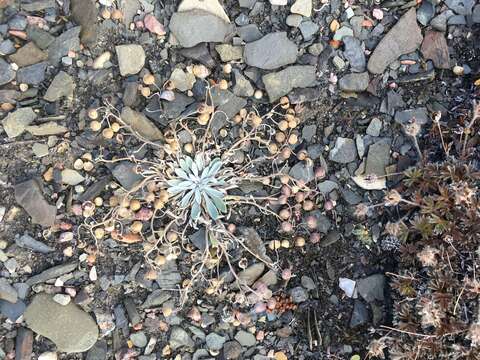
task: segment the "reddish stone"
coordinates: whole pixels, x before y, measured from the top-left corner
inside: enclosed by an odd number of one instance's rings
[[[421,47],[421,51],[425,59],[429,59],[433,61],[435,67],[442,69],[448,69],[451,67],[449,55],[449,51],[446,39],[443,33],[431,30],[426,33]]]

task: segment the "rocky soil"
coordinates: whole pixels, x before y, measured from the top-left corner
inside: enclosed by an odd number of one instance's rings
[[[433,113],[440,113],[445,125],[460,123],[474,100],[480,98],[480,4],[474,0],[293,0],[176,0],[0,0],[0,359],[86,359],[90,360],[119,359],[364,359],[371,339],[385,334],[380,325],[392,325],[392,306],[388,274],[397,270],[398,246],[384,231],[384,226],[396,213],[386,208],[378,217],[360,221],[356,213],[359,204],[379,203],[387,189],[400,182],[400,172],[425,160],[438,160],[438,139],[431,135]],[[179,291],[191,274],[187,258],[170,261],[160,268],[151,268],[145,258],[144,243],[127,244],[107,235],[100,240],[85,230],[85,211],[94,202],[99,208],[118,187],[129,190],[140,180],[129,154],[139,146],[128,134],[123,138],[92,128],[93,109],[114,108],[123,122],[149,142],[162,143],[170,125],[187,116],[204,101],[207,80],[212,89],[212,103],[219,115],[210,125],[219,148],[228,149],[241,129],[233,120],[244,108],[255,109],[262,117],[287,98],[300,123],[291,126],[287,146],[295,154],[286,161],[285,173],[315,190],[314,209],[305,217],[299,212],[295,233],[285,237],[276,218],[268,217],[253,205],[225,220],[246,231],[247,240],[279,266],[271,269],[253,258],[237,269],[241,282],[266,285],[275,304],[249,304],[241,300],[241,292],[233,278],[214,294],[205,293],[201,286],[195,287],[185,304],[180,303]],[[186,235],[193,249],[201,249],[201,229]],[[265,161],[257,169],[265,175],[276,172],[276,162]],[[267,149],[250,148],[241,155],[253,159],[268,153]],[[414,138],[404,130],[412,121],[420,126],[421,132]],[[242,192],[269,195],[267,186],[257,185]],[[184,132],[180,143],[185,150],[192,139]],[[314,231],[306,230],[306,220],[315,218]],[[279,248],[270,245],[277,239],[288,241]],[[121,162],[103,161],[126,158]]]

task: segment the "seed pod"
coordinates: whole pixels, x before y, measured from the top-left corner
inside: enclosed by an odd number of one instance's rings
[[[333,202],[331,200],[327,200],[324,205],[324,209],[327,211],[332,211],[335,206]]]
[[[312,244],[316,244],[316,243],[320,242],[320,234],[315,232],[310,235],[310,241]]]
[[[281,275],[282,279],[287,281],[291,279],[292,277],[292,273],[291,269],[288,268],[283,270],[282,271]]]
[[[273,155],[278,153],[278,145],[274,143],[272,143],[268,145],[268,149],[269,153]]]
[[[295,199],[297,203],[302,203],[305,199],[305,193],[301,192],[299,192],[295,195]]]
[[[291,188],[289,186],[285,185],[284,184],[281,188],[281,193],[286,196],[290,196],[291,194]]]
[[[102,206],[103,204],[103,199],[100,197],[96,197],[94,200],[94,204],[98,207]]]
[[[206,66],[202,65],[194,65],[192,71],[194,75],[198,78],[203,79],[207,78],[209,76],[210,72]]]
[[[321,178],[325,177],[326,173],[325,169],[324,167],[320,167],[315,170],[315,176],[317,179],[321,179]]]
[[[97,240],[99,240],[103,238],[105,234],[105,230],[103,228],[99,227],[94,230],[94,235]]]
[[[240,124],[242,122],[242,118],[241,116],[237,114],[237,116],[236,114],[233,118],[233,122],[236,124]]]
[[[146,97],[147,98],[151,95],[151,91],[149,87],[142,87],[140,93],[141,91],[142,96]]]
[[[224,64],[223,67],[223,72],[226,74],[230,74],[232,71],[232,65],[227,63],[228,64]]]
[[[278,127],[280,131],[286,131],[288,128],[288,122],[284,120],[282,120],[278,123]]]
[[[293,129],[297,127],[298,126],[298,122],[296,118],[294,118],[288,121],[288,127],[291,129]]]
[[[260,100],[263,96],[263,92],[261,90],[257,89],[258,90],[255,90],[254,94],[254,98],[258,100]]]
[[[169,231],[168,233],[167,231],[166,237],[167,241],[171,242],[175,242],[178,238],[178,234],[177,233],[173,231]]]
[[[141,204],[139,200],[137,199],[132,199],[129,204],[129,206],[132,211],[136,211],[140,209],[141,208]]]
[[[94,168],[94,164],[92,162],[88,161],[86,162],[84,162],[83,166],[83,170],[87,172],[89,172],[93,170]]]
[[[155,201],[155,194],[152,192],[145,194],[145,201],[148,201],[146,202],[151,203]]]
[[[291,211],[289,209],[285,208],[284,207],[281,211],[280,209],[279,215],[281,219],[286,220],[290,219],[291,215]]]
[[[192,153],[194,149],[193,150],[193,145],[190,143],[188,143],[184,145],[184,151],[187,153]]]
[[[305,150],[300,150],[297,155],[298,160],[302,161],[306,159],[307,157],[307,151]]]
[[[236,230],[236,225],[232,223],[229,223],[227,226],[227,230],[232,234],[234,234]]]
[[[297,144],[298,140],[298,136],[296,134],[292,133],[292,135],[291,133],[288,139],[288,143],[291,145],[293,145]]]
[[[295,244],[297,247],[301,247],[305,246],[305,238],[303,237],[297,237],[295,240]]]
[[[281,241],[281,246],[284,248],[290,248],[290,244],[289,240],[284,239],[284,240]]]
[[[145,74],[143,77],[143,83],[146,85],[153,85],[155,83],[155,79],[154,75],[150,74]]]
[[[281,154],[281,159],[286,160],[290,158],[292,152],[290,148],[286,147],[285,146],[282,150],[280,156]]]
[[[92,120],[94,120],[98,119],[99,114],[98,114],[97,110],[92,108],[93,109],[89,109],[87,115],[88,113],[88,117]]]
[[[78,159],[74,162],[73,166],[75,170],[82,170],[84,164],[82,159]]]
[[[223,128],[219,130],[219,135],[223,138],[227,137],[228,135],[228,131],[224,128]]]
[[[118,197],[116,196],[111,196],[109,199],[109,205],[112,207],[118,206],[119,202]]]
[[[114,133],[111,128],[105,128],[102,132],[103,137],[106,139],[112,139],[114,135]]]
[[[316,229],[317,227],[317,222],[318,224],[316,217],[312,215],[311,215],[307,217],[306,220],[307,227],[310,229]]]
[[[90,122],[90,129],[95,132],[99,131],[101,128],[101,123],[98,121],[95,120]]]
[[[303,210],[307,211],[311,211],[314,207],[314,202],[310,200],[305,200],[303,203],[303,207],[302,205]]]
[[[169,198],[169,194],[168,191],[164,190],[162,190],[159,195],[159,199],[164,202],[167,202]]]
[[[293,231],[293,225],[289,222],[286,221],[281,223],[281,230],[286,233],[289,233]]]
[[[262,121],[262,118],[257,115],[253,115],[250,121],[252,127],[256,128],[261,125]]]
[[[198,116],[197,119],[198,124],[203,126],[207,124],[210,118],[210,115],[207,113],[203,113]]]
[[[156,210],[160,210],[160,209],[164,208],[165,204],[164,202],[159,199],[155,199],[154,203],[154,207]]]
[[[218,85],[221,90],[227,90],[228,88],[228,82],[224,79],[220,80],[220,81]]]
[[[268,245],[271,250],[277,250],[281,248],[281,241],[279,240],[273,240],[269,242],[269,245]]]
[[[160,254],[155,257],[154,262],[157,266],[162,266],[166,263],[166,259],[165,256]]]
[[[119,20],[123,18],[123,14],[121,10],[117,9],[116,9],[112,11],[112,19],[117,20]]]

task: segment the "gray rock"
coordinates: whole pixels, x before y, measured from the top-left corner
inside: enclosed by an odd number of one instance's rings
[[[168,261],[157,273],[157,277],[156,281],[161,289],[169,289],[176,288],[178,284],[183,280],[178,270],[177,265],[175,261]]]
[[[303,21],[299,26],[302,36],[304,39],[304,41],[310,41],[318,31],[320,27],[319,26],[319,25],[314,22],[310,20],[306,20],[308,21]]]
[[[78,264],[75,262],[71,263],[67,263],[52,267],[49,268],[40,273],[29,278],[26,282],[27,285],[31,287],[32,286],[56,278],[73,271],[77,268]]]
[[[161,131],[146,117],[141,113],[133,110],[129,107],[124,107],[121,114],[121,118],[134,132],[148,140],[153,141],[157,141],[163,139],[163,135]]]
[[[211,350],[216,351],[220,351],[222,348],[227,338],[219,335],[215,333],[209,333],[206,337],[206,344],[208,349]]]
[[[4,130],[9,138],[13,138],[18,136],[22,134],[26,130],[27,126],[31,123],[36,119],[37,115],[29,106],[25,108],[21,108],[13,112],[9,113],[7,117],[2,122]]]
[[[123,187],[127,190],[130,190],[138,183],[143,179],[143,176],[135,172],[136,164],[128,161],[122,161],[112,169],[112,174],[119,183]]]
[[[190,336],[185,330],[178,326],[176,326],[172,328],[172,329],[169,340],[169,344],[173,351],[175,351],[183,347],[192,348],[193,348],[195,344],[191,337]]]
[[[258,263],[252,264],[252,265],[238,273],[238,277],[241,283],[250,286],[261,276],[264,271],[265,267],[264,263],[260,262]]]
[[[270,33],[259,40],[246,44],[244,51],[244,59],[246,64],[266,70],[272,70],[295,62],[297,58],[298,52],[297,46],[287,38],[286,32]]]
[[[26,128],[26,130],[30,133],[35,136],[46,136],[53,135],[62,134],[68,131],[66,127],[59,124],[55,121],[51,121],[49,122],[43,123],[39,125],[31,125]]]
[[[183,92],[192,89],[193,86],[195,82],[195,75],[191,73],[186,72],[183,70],[179,68],[175,68],[172,73],[170,77],[170,79],[173,83],[176,89]]]
[[[8,83],[15,79],[15,72],[12,68],[9,63],[7,63],[4,59],[0,58],[0,86]]]
[[[147,337],[143,331],[139,331],[139,332],[132,333],[130,336],[130,340],[132,341],[133,345],[140,348],[144,348],[147,345],[148,341]]]
[[[304,301],[308,300],[308,293],[303,287],[299,286],[295,287],[290,290],[290,295],[292,298],[292,300],[293,302],[298,304],[299,303],[306,302]]]
[[[429,1],[423,1],[421,5],[418,9],[416,14],[418,22],[424,26],[427,26],[428,24],[435,14],[435,5],[433,4]]]
[[[72,353],[88,351],[96,342],[99,334],[97,325],[90,315],[71,302],[67,306],[58,305],[49,294],[37,294],[25,311],[24,316],[26,323],[30,329],[54,342],[59,351]]]
[[[225,343],[223,347],[223,355],[225,360],[235,360],[239,358],[242,353],[242,345],[237,341],[233,340]]]
[[[145,54],[144,50],[142,46],[137,44],[127,44],[125,45],[120,45],[115,47],[116,52],[118,60],[120,74],[123,76],[127,76],[137,74],[143,67],[145,63]]]
[[[69,51],[80,51],[80,42],[79,35],[82,27],[78,26],[68,30],[64,32],[59,36],[49,45],[48,50],[48,54],[49,62],[53,65],[57,65],[60,61],[62,57],[67,55]]]
[[[86,359],[87,360],[105,360],[107,356],[107,350],[108,352],[107,344],[105,340],[100,340],[95,343],[95,345],[87,352]]]
[[[345,45],[344,56],[348,61],[353,72],[361,72],[365,71],[366,65],[365,53],[364,52],[361,41],[354,37],[350,36],[345,36],[343,39],[344,47]]]
[[[449,16],[447,23],[449,25],[467,25],[466,18],[464,15],[454,15],[450,17]]]
[[[72,17],[75,22],[80,25],[82,29],[80,35],[81,40],[83,44],[90,45],[94,44],[98,37],[97,19],[98,13],[97,9],[95,5],[95,1],[91,0],[71,0],[70,4]]]
[[[328,195],[331,192],[339,187],[337,183],[333,181],[329,180],[326,180],[319,183],[318,183],[317,187],[320,192],[324,195]]]
[[[41,11],[48,8],[55,8],[57,5],[55,1],[56,0],[34,0],[36,1],[25,2],[27,1],[22,1],[21,5],[22,9],[28,12],[32,12]]]
[[[25,234],[21,236],[16,238],[15,241],[16,245],[22,248],[26,248],[32,250],[32,251],[41,253],[45,254],[54,251],[55,249],[51,247],[46,245],[42,242],[36,240],[27,234]]]
[[[443,33],[431,30],[426,32],[421,48],[421,51],[424,58],[432,60],[436,68],[445,69],[450,69],[451,64],[448,45],[445,37]]]
[[[281,97],[289,93],[293,88],[301,88],[314,86],[316,82],[316,66],[300,65],[296,65],[294,66],[290,66],[278,72],[266,74],[262,78],[264,84],[269,97],[269,101],[273,102],[277,100]]]
[[[368,302],[372,302],[376,300],[380,301],[384,301],[385,276],[381,274],[375,274],[357,281],[357,290],[364,300]]]
[[[38,85],[44,81],[45,77],[45,73],[48,63],[46,62],[40,62],[42,63],[35,64],[30,66],[24,67],[18,70],[16,79],[18,83],[24,83],[30,85]]]
[[[385,167],[389,164],[390,158],[390,144],[385,141],[380,141],[369,146],[365,170],[365,174],[374,174],[380,176],[386,175]]]
[[[316,125],[305,125],[302,130],[302,137],[305,141],[310,142],[311,142],[314,136],[316,135],[317,127]]]
[[[237,31],[242,40],[246,43],[252,42],[261,39],[263,35],[262,34],[258,28],[259,27],[255,24],[250,24],[245,26],[239,27],[238,26]]]
[[[452,10],[456,13],[460,15],[471,15],[473,7],[477,1],[473,0],[445,0],[446,5]]]
[[[256,340],[254,335],[249,332],[243,330],[239,330],[235,336],[235,340],[242,346],[247,347],[251,347],[255,345],[256,344]]]
[[[473,10],[473,14],[472,19],[474,23],[480,23],[480,4],[478,5],[476,5]]]
[[[369,317],[368,310],[365,304],[359,300],[355,300],[354,304],[354,308],[351,317],[350,322],[350,326],[351,328],[355,328],[355,327],[367,324],[369,320]]]
[[[324,234],[328,233],[329,229],[332,227],[332,223],[330,222],[329,218],[322,214],[318,209],[307,214],[307,216],[314,216],[317,222],[317,231]]]
[[[61,180],[62,184],[64,184],[74,186],[79,184],[83,182],[85,179],[78,171],[71,169],[65,168],[67,169],[62,170],[61,173]]]
[[[402,16],[389,32],[384,36],[371,55],[367,65],[369,72],[376,74],[380,74],[394,61],[401,55],[412,52],[418,48],[422,42],[423,39],[421,30],[416,21],[416,12],[415,8],[411,8],[406,14]]]
[[[243,97],[249,97],[253,96],[254,92],[254,89],[250,82],[243,75],[238,69],[234,69],[233,72],[235,85],[234,85],[232,90],[235,95]]]
[[[347,36],[354,36],[354,32],[353,31],[350,27],[344,26],[340,27],[335,33],[333,38],[334,40],[343,41],[343,38]]]
[[[238,60],[242,59],[243,53],[243,48],[240,46],[233,46],[229,44],[221,44],[215,46],[215,49],[218,54],[223,62],[229,62],[234,60]]]
[[[16,303],[18,299],[18,295],[16,289],[12,286],[10,284],[5,278],[0,278],[0,300],[4,300],[9,302],[12,303]]]
[[[342,77],[338,82],[339,88],[344,91],[351,92],[360,92],[364,91],[368,88],[369,82],[369,75],[367,71],[362,73],[354,73],[348,74]]]
[[[378,137],[382,128],[382,121],[378,118],[373,118],[366,130],[366,134],[371,136]]]
[[[311,277],[304,275],[301,277],[301,281],[302,287],[303,287],[308,290],[313,290],[317,287],[315,283]]]
[[[199,62],[210,68],[217,66],[215,61],[210,54],[210,52],[206,43],[201,43],[193,47],[181,49],[180,52],[181,55]]]
[[[21,300],[17,300],[17,302],[15,303],[11,303],[5,300],[0,300],[0,313],[4,316],[6,317],[13,322],[17,321],[24,313],[26,307],[25,303]]]
[[[295,28],[299,27],[303,19],[304,18],[300,15],[296,14],[290,14],[292,15],[288,15],[286,19],[286,24],[291,27],[295,27]]]
[[[237,114],[240,110],[246,106],[247,100],[243,98],[237,96],[231,92],[227,90],[222,90],[215,88],[211,90],[212,101],[217,107],[217,112],[214,116],[211,122],[211,127],[212,131],[216,134],[225,124],[227,119],[230,119]]]
[[[15,15],[9,19],[8,24],[10,30],[17,30],[24,31],[27,25],[27,20],[25,16],[23,15],[17,14]]]
[[[414,119],[418,124],[423,125],[427,124],[429,121],[429,117],[428,112],[426,108],[420,107],[422,108],[417,108],[400,111],[397,111],[394,118],[396,123],[403,125],[407,124]]]
[[[170,21],[170,29],[175,38],[182,47],[190,48],[200,43],[207,42],[205,43],[211,42],[224,43],[227,37],[233,30],[232,25],[227,23],[219,17],[202,10],[192,10],[190,11],[178,12],[173,14]]]
[[[47,60],[48,56],[46,52],[40,49],[36,46],[34,42],[30,42],[25,45],[19,49],[18,49],[16,53],[10,56],[10,61],[16,63],[20,68],[38,63]]]
[[[313,165],[311,163],[310,165],[306,162],[298,162],[290,169],[289,174],[289,175],[297,180],[301,180],[305,182],[306,184],[313,180],[315,176],[314,175]]]
[[[447,27],[448,19],[455,14],[452,12],[454,11],[448,10],[441,13],[435,17],[430,21],[430,25],[435,29],[442,32],[446,32],[447,31]]]
[[[171,298],[171,297],[168,292],[160,289],[157,289],[147,296],[147,298],[141,307],[145,309],[160,306]],[[127,310],[128,312],[128,308],[127,306]],[[130,312],[129,315],[130,317]],[[131,320],[132,322],[132,317]]]
[[[55,77],[50,85],[47,90],[44,96],[44,99],[50,102],[58,101],[61,97],[66,97],[72,100],[75,87],[74,79],[73,81],[72,77],[63,71],[60,71]]]
[[[318,56],[322,53],[325,48],[325,46],[323,43],[319,42],[313,44],[308,47],[308,51],[311,55]]]
[[[355,142],[353,139],[338,137],[335,144],[334,148],[330,150],[329,155],[329,160],[339,163],[345,163],[343,164],[349,163],[355,160],[357,151],[356,150]]]
[[[118,4],[123,14],[123,18],[122,20],[124,24],[128,27],[132,21],[133,21],[134,17],[141,8],[141,3],[137,0],[120,0]]]
[[[15,90],[0,90],[0,103],[6,103],[15,104],[20,97],[20,92]]]
[[[36,26],[29,25],[27,28],[27,34],[28,38],[32,40],[39,48],[43,50],[47,49],[50,45],[55,39],[55,37],[51,35],[48,31],[43,30]]]
[[[32,223],[41,225],[46,227],[50,227],[54,224],[56,216],[56,207],[50,204],[44,199],[42,190],[39,184],[36,180],[29,180],[16,185],[15,186],[15,199],[18,204],[23,207],[32,219]]]

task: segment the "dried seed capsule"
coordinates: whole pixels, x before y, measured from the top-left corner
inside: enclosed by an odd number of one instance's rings
[[[130,228],[133,233],[140,233],[142,231],[143,225],[141,221],[135,221],[131,224]]]
[[[281,210],[280,210],[279,214],[280,218],[282,218],[284,220],[288,220],[291,216],[291,211],[289,209],[285,208]]]
[[[275,136],[275,140],[279,143],[281,143],[285,142],[286,138],[286,136],[284,132],[278,131],[280,132],[276,132]]]
[[[95,120],[90,122],[90,129],[95,132],[100,130],[101,128],[101,123],[98,121]]]
[[[83,168],[83,164],[84,166],[83,160],[79,159],[78,159],[74,162],[73,166],[75,170],[82,170]]]
[[[314,207],[314,202],[310,200],[305,200],[303,204],[303,210],[307,211],[311,211]]]
[[[281,246],[284,248],[290,248],[290,244],[289,240],[284,239],[284,240],[281,241]]]
[[[226,74],[230,74],[232,72],[232,68],[231,64],[227,64],[223,65],[223,72]]]
[[[103,204],[103,199],[100,197],[96,197],[94,200],[94,204],[98,207],[102,206]]]
[[[104,229],[99,227],[94,230],[94,235],[97,240],[99,240],[103,238],[105,234],[105,230]]]
[[[281,223],[281,229],[283,232],[290,233],[292,230],[293,232],[293,225],[289,222],[286,221]]]
[[[291,145],[295,145],[298,141],[298,136],[295,134],[291,134],[288,139],[288,143]]]
[[[110,128],[105,128],[102,132],[103,137],[107,139],[112,139],[114,135],[114,133],[112,129]]]
[[[279,240],[273,240],[269,242],[269,248],[272,250],[277,250],[281,248],[281,241]]]
[[[219,134],[222,138],[224,138],[228,136],[228,132],[225,128],[221,128],[223,129],[220,129]]]
[[[193,145],[190,143],[188,143],[184,145],[184,151],[187,153],[192,153],[194,149],[193,150]]]
[[[166,257],[163,255],[157,255],[154,260],[154,262],[157,266],[161,266],[165,264],[166,262]]]
[[[262,118],[257,115],[253,115],[255,116],[252,116],[251,121],[250,119],[251,125],[252,127],[256,128],[261,125],[262,121]]]
[[[305,245],[305,238],[303,237],[297,237],[295,240],[295,246],[300,247],[306,246]]]
[[[268,145],[268,151],[273,155],[278,153],[278,145],[274,143],[272,143]]]
[[[89,109],[88,112],[88,116],[91,120],[95,120],[98,119],[98,113],[96,109]]]
[[[143,83],[146,85],[153,85],[155,82],[155,77],[151,74],[145,74],[143,77]]]
[[[204,114],[200,114],[197,118],[197,122],[200,123],[198,124],[204,126],[205,124],[206,126],[210,118],[210,115],[207,113],[202,113]]]
[[[291,149],[287,147],[286,147],[282,149],[281,154],[282,159],[287,160],[289,157],[290,159],[291,153]]]
[[[263,92],[261,90],[257,89],[258,90],[255,90],[254,94],[254,98],[258,100],[260,100],[263,96]]]
[[[143,96],[148,98],[151,94],[151,91],[149,87],[142,87],[141,90],[142,97]]]
[[[84,162],[83,166],[83,170],[87,172],[89,172],[93,170],[94,168],[94,164],[92,162],[88,161],[86,162]]]
[[[297,158],[301,161],[305,160],[307,158],[307,154],[306,150],[300,150],[297,155]]]
[[[137,211],[141,208],[141,204],[139,200],[137,199],[132,199],[129,204],[130,209],[133,211]]]
[[[288,128],[288,122],[284,120],[281,120],[278,125],[279,130],[284,131],[286,131]]]
[[[153,192],[149,192],[145,197],[145,201],[148,201],[146,202],[151,203],[155,201],[155,194]]]
[[[221,90],[227,90],[228,88],[228,83],[225,79],[221,79],[223,80],[220,80],[218,85]]]

